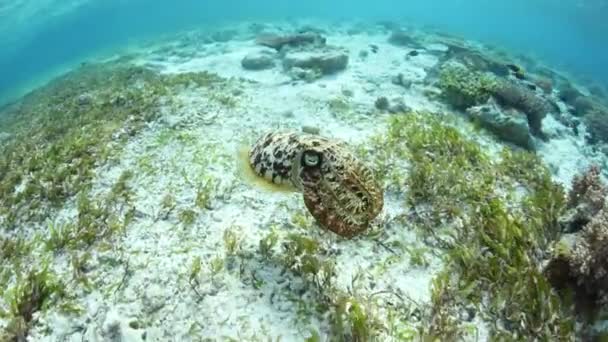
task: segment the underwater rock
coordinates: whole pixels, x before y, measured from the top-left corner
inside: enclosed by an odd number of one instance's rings
[[[126,105],[127,103],[127,98],[122,94],[116,94],[110,102],[111,105],[115,107],[122,107]]]
[[[289,109],[287,109],[280,112],[279,115],[286,118],[291,118],[295,117],[294,111]]]
[[[496,75],[496,76],[505,77],[509,75],[509,68],[503,63],[499,61],[493,59],[483,54],[476,51],[468,51],[468,50],[453,56],[453,59],[458,61],[466,66],[471,70],[484,71],[490,72]]]
[[[383,96],[377,98],[374,104],[375,108],[383,111],[388,109],[390,104],[387,98]]]
[[[87,93],[83,93],[77,97],[77,101],[78,105],[83,106],[91,104],[93,101],[93,97],[91,94]]]
[[[608,156],[608,143],[605,143],[598,146],[599,147],[599,151],[606,156]],[[605,167],[608,167],[608,161],[605,161],[604,164]]]
[[[524,82],[526,83],[521,83],[529,89],[533,91],[536,91],[537,90],[537,86],[535,84],[528,82]]]
[[[367,230],[372,220],[379,214],[383,207],[383,191],[370,169],[355,157],[344,142],[332,140],[321,136],[295,132],[271,132],[262,136],[253,146],[249,153],[249,165],[258,176],[273,184],[290,187],[302,193],[305,205],[320,226],[345,238],[351,238]]]
[[[580,91],[571,85],[572,84],[567,83],[559,90],[558,97],[563,101],[568,104],[573,105],[575,100],[580,96],[583,96]]]
[[[549,94],[552,92],[553,88],[553,84],[550,78],[540,76],[535,78],[534,83],[541,89],[542,89],[545,94]]]
[[[473,120],[480,123],[481,125],[502,140],[516,145],[529,150],[534,150],[534,141],[530,133],[530,129],[527,118],[525,114],[513,109],[508,110],[504,110],[491,98],[487,104],[471,107],[467,111]]]
[[[594,165],[585,172],[576,176],[573,181],[571,189],[568,195],[567,212],[560,219],[560,223],[565,230],[574,233],[564,234],[554,246],[552,256],[544,269],[544,273],[555,288],[573,290],[574,294],[574,303],[578,309],[592,312],[608,304],[608,270],[605,265],[608,258],[608,208],[606,201],[608,189],[601,179],[599,167]]]
[[[475,46],[470,46],[467,42],[454,39],[450,39],[446,40],[440,40],[440,44],[447,46],[447,51],[442,59],[445,60],[452,60],[461,64],[471,70],[479,72],[490,72],[496,75],[496,76],[505,77],[509,75],[510,71],[506,63],[501,58],[479,51]]]
[[[472,70],[483,72],[490,72],[501,77],[505,77],[509,75],[510,71],[505,62],[499,58],[479,51],[476,47],[472,46],[466,41],[453,38],[443,38],[436,42],[445,47],[445,53],[442,59],[445,60],[452,60],[457,62]]]
[[[352,97],[354,96],[354,92],[351,89],[345,88],[341,90],[341,92],[344,96],[348,97]]]
[[[573,118],[569,115],[563,115],[560,113],[556,113],[548,117],[543,120],[543,132],[547,139],[567,139],[575,135],[576,137],[578,131],[576,125],[576,123],[571,120]]]
[[[596,109],[584,116],[583,120],[587,128],[588,135],[588,141],[593,144],[602,143],[602,142],[607,143],[608,141],[608,109],[602,110]]]
[[[608,292],[608,272],[606,262],[608,259],[608,208],[603,208],[581,232],[581,239],[574,245],[573,252],[573,257],[571,264],[575,274],[579,278],[585,279],[578,282],[583,284],[588,293],[592,293],[605,304],[608,304],[606,301]]]
[[[564,231],[571,232],[576,232],[589,223],[594,216],[605,206],[605,200],[608,193],[608,189],[602,182],[600,176],[600,169],[596,166],[591,166],[585,173],[575,176],[572,182],[572,187],[568,195],[567,211],[560,219],[560,223]]]
[[[550,112],[550,106],[545,100],[538,97],[534,92],[529,89],[509,81],[502,80],[495,85],[491,90],[492,94],[498,101],[501,105],[518,109],[526,113],[532,134],[537,136],[542,137],[542,121],[546,115]]]
[[[575,136],[579,136],[580,132],[579,125],[580,127],[581,121],[579,118],[574,117],[570,115],[566,115],[563,113],[554,113],[554,118],[563,125],[571,130],[572,134]]]
[[[572,251],[579,240],[578,234],[571,234],[567,233],[562,235],[558,241],[554,245],[551,257],[546,263],[543,268],[543,273],[552,285],[554,287],[558,289],[564,289],[575,284],[576,280],[570,269],[570,259],[572,256]]]
[[[393,98],[390,102],[392,103],[388,109],[389,113],[395,114],[396,113],[406,113],[411,112],[411,108],[405,104],[401,98]]]
[[[437,55],[442,55],[446,54],[449,50],[449,47],[441,43],[427,43],[424,47],[426,51],[428,51],[433,53]]]
[[[396,30],[391,33],[391,34],[388,39],[388,42],[393,45],[403,47],[418,47],[420,46],[418,42],[407,33],[401,30]]]
[[[292,80],[301,81],[312,82],[324,76],[319,69],[305,69],[297,67],[293,67],[288,70],[287,74]]]
[[[302,126],[302,132],[305,133],[309,134],[316,135],[320,134],[320,128],[314,126],[310,126],[304,125],[306,126]]]
[[[255,22],[248,25],[248,29],[251,33],[258,34],[262,33],[267,27],[267,25],[263,23],[257,23]]]
[[[211,33],[210,38],[215,42],[227,42],[235,38],[238,32],[235,30],[220,30],[222,31],[218,31]]]
[[[576,116],[583,116],[593,111],[602,111],[601,106],[596,100],[591,97],[581,95],[574,100],[572,104],[574,110],[573,113]]]
[[[311,45],[319,47],[325,46],[326,42],[326,38],[317,33],[311,32],[307,32],[303,33],[300,33],[284,36],[269,34],[257,36],[256,43],[260,45],[272,48],[278,51],[287,46],[290,47],[299,47]]]
[[[507,64],[506,66],[511,72],[514,77],[520,80],[524,80],[525,78],[525,73],[523,69],[523,68],[518,65],[514,64]]]
[[[326,48],[309,51],[310,50],[291,51],[283,58],[283,65],[286,70],[295,68],[319,70],[324,75],[332,74],[343,70],[347,67],[348,61],[348,55],[346,51],[342,49],[333,47],[324,47]]]
[[[436,43],[439,43],[446,46],[447,50],[445,51],[447,56],[454,56],[463,53],[469,53],[475,49],[465,40],[460,39],[453,37],[447,37],[443,36],[438,39]]]
[[[393,84],[401,86],[407,89],[411,88],[412,82],[411,80],[407,80],[402,73],[399,73],[399,74],[391,78],[391,81]]]
[[[552,258],[545,268],[544,272],[553,286],[559,289],[568,288],[574,290],[575,305],[581,310],[592,312],[603,307],[608,304],[608,272],[606,264],[608,257],[608,208],[604,206],[579,233],[564,236],[557,242]]]
[[[604,98],[606,97],[606,89],[602,86],[598,84],[594,84],[590,86],[589,85],[589,90],[590,94],[597,97]]]
[[[249,70],[253,70],[253,71],[269,69],[274,67],[275,65],[274,59],[272,55],[269,51],[261,51],[259,52],[249,53],[242,59],[241,64],[244,69]]]
[[[464,110],[472,106],[484,104],[489,99],[492,90],[496,85],[495,79],[484,73],[474,71],[458,63],[445,63],[440,69],[438,86],[442,91],[442,96],[449,104],[458,109]]]

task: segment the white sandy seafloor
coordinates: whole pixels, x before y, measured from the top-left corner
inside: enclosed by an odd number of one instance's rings
[[[386,32],[371,30],[352,35],[347,34],[348,25],[314,24],[325,29],[328,44],[347,48],[350,62],[346,71],[310,83],[291,82],[278,63],[272,70],[246,71],[241,66],[241,59],[249,53],[261,50],[244,23],[235,38],[223,43],[199,44],[188,35],[177,37],[176,44],[148,45],[140,51],[137,63],[170,73],[206,70],[233,79],[226,92],[238,94],[235,108],[223,106],[201,93],[201,89],[187,88],[174,95],[182,105],[166,109],[162,117],[129,142],[122,153],[97,171],[94,193],[105,194],[124,170],[131,170],[136,174],[129,184],[134,190],[135,220],[111,244],[92,252],[86,275],[92,282],[92,291],[76,293],[83,312],[77,315],[66,315],[52,308],[41,314],[32,336],[36,341],[194,341],[206,339],[302,341],[317,330],[323,337],[330,325],[327,317],[314,313],[311,281],[293,275],[273,258],[265,259],[258,252],[259,241],[274,230],[282,238],[291,233],[303,234],[318,239],[336,263],[337,278],[331,288],[375,302],[373,316],[388,325],[386,307],[418,303],[422,308],[429,307],[431,279],[442,267],[441,256],[427,253],[428,266],[413,266],[405,250],[388,248],[397,242],[410,247],[425,246],[413,230],[394,219],[403,212],[403,194],[387,193],[379,224],[385,231],[377,238],[343,240],[314,226],[299,194],[270,192],[244,181],[237,169],[236,152],[241,144],[250,142],[264,132],[279,128],[319,127],[322,135],[343,139],[354,145],[364,145],[372,135],[382,133],[388,114],[375,111],[374,102],[378,96],[401,100],[411,109],[436,111],[447,110],[441,103],[427,99],[422,81],[428,70],[438,62],[437,56],[424,52],[409,61],[403,57],[410,49],[388,45]],[[593,162],[604,162],[587,148],[581,138],[565,134],[566,128],[549,116],[543,126],[552,139],[539,145],[539,155],[550,165],[556,180],[568,186],[572,177]],[[226,256],[223,236],[226,230],[236,233],[241,242],[240,251],[249,258]],[[195,207],[197,185],[212,184],[212,198],[207,208]],[[56,272],[71,280],[68,255],[57,257],[53,265]],[[332,111],[328,105],[331,99],[342,99],[351,105],[348,117]],[[202,265],[195,292],[189,281],[192,263],[199,257]],[[178,212],[191,208],[198,213],[195,222],[188,226],[179,221]],[[414,82],[410,90],[393,84],[390,79],[399,72]],[[167,214],[162,212],[161,204],[167,193],[175,197],[175,208]],[[75,215],[75,204],[70,202],[57,218],[68,220]],[[491,136],[482,135],[479,141],[494,151],[501,146]],[[369,50],[369,44],[378,45],[379,52],[364,59],[359,57],[360,50]],[[210,266],[218,260],[225,260],[222,270],[213,275]],[[478,325],[478,334],[470,339],[487,340],[484,326]],[[275,24],[288,32],[299,25]]]

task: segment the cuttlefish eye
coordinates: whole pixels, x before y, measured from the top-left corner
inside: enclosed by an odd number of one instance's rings
[[[319,152],[308,150],[303,152],[302,157],[301,164],[306,167],[319,167],[322,161],[322,156]]]

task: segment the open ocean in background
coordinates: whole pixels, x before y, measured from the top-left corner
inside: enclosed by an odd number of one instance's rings
[[[257,21],[279,20],[293,18],[316,18],[329,20],[358,19],[363,21],[386,20],[398,20],[402,23],[435,27],[439,30],[503,47],[517,53],[538,57],[550,65],[569,73],[576,78],[608,84],[608,43],[608,7],[604,1],[515,0],[511,1],[423,0],[331,1],[312,0],[308,1],[232,0],[218,1],[200,0],[162,1],[158,0],[56,1],[32,1],[10,2],[6,0],[0,6],[0,99],[7,100],[13,98],[62,66],[79,63],[101,51],[108,52],[140,39],[187,29],[210,27],[223,22],[244,20]]]

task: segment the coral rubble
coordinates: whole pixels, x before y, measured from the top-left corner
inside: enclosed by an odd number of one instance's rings
[[[593,166],[583,174],[575,178],[569,195],[568,212],[561,220],[569,234],[565,234],[555,245],[552,257],[545,268],[547,276],[557,288],[574,290],[575,303],[579,311],[588,313],[600,310],[608,303],[608,270],[606,262],[608,258],[608,206],[606,200],[608,189],[601,180],[598,166]]]

